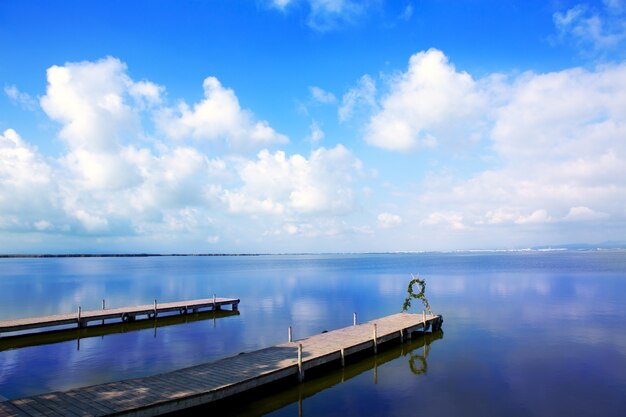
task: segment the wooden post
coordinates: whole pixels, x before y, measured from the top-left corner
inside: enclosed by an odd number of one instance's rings
[[[427,328],[426,323],[426,319],[425,310],[423,310],[423,332],[425,333]]]
[[[355,326],[356,328],[357,324],[357,315],[356,310],[353,315],[353,326]]]
[[[102,310],[103,310],[107,309],[105,307],[105,299],[102,299]]]
[[[158,300],[154,299],[154,313],[156,319],[157,309],[157,301]]]
[[[298,345],[298,378],[300,382],[304,380],[304,375],[302,363],[302,345],[300,342]]]
[[[78,306],[77,319],[77,321],[78,327],[82,327],[81,318],[81,306]]]
[[[403,343],[404,341],[403,332],[405,331],[402,329],[401,328],[399,332],[400,334],[400,343]]]
[[[341,354],[341,363],[342,367],[345,367],[345,350],[343,347],[340,352]]]
[[[374,323],[373,332],[373,341],[374,353],[377,354],[377,325],[378,324]]]
[[[292,326],[289,326],[288,329],[288,341],[291,343],[293,341],[292,334]]]

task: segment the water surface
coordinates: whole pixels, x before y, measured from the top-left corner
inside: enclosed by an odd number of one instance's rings
[[[0,259],[0,319],[76,311],[78,304],[84,309],[99,309],[103,298],[110,307],[209,297],[213,295],[241,298],[240,314],[212,319],[194,320],[156,328],[152,327],[0,351],[0,395],[9,398],[163,372],[287,341],[287,327],[292,324],[296,339],[351,324],[354,310],[363,321],[400,311],[411,273],[419,273],[427,282],[427,295],[434,311],[445,316],[442,336],[429,345],[426,371],[416,374],[410,358],[425,353],[423,345],[399,346],[390,359],[374,365],[351,364],[361,370],[353,375],[337,383],[337,373],[312,379],[304,385],[269,397],[237,412],[247,415],[379,415],[623,415],[626,397],[626,251],[567,251],[549,252],[289,256]]]

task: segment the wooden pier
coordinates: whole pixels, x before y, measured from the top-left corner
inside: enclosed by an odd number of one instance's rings
[[[214,298],[160,303],[155,300],[153,304],[118,308],[106,309],[103,301],[103,308],[99,310],[81,311],[80,306],[76,313],[60,314],[39,317],[23,318],[0,321],[0,335],[20,331],[36,329],[40,330],[51,327],[74,324],[80,327],[86,326],[90,322],[98,322],[103,325],[105,320],[118,320],[122,322],[134,322],[138,317],[155,318],[161,313],[177,312],[181,314],[196,313],[201,310],[206,309],[219,310],[222,306],[230,305],[233,310],[237,310],[240,300],[231,298]]]
[[[215,327],[216,321],[228,317],[240,315],[239,310],[222,309],[220,310],[209,310],[201,311],[196,314],[181,314],[162,315],[152,319],[144,319],[128,322],[116,322],[79,327],[73,327],[56,330],[8,335],[0,338],[0,352],[13,349],[72,341],[76,341],[77,349],[80,349],[81,340],[121,333],[126,333],[148,329],[153,329],[155,337],[159,328],[200,321],[212,320]]]
[[[0,402],[0,416],[152,416],[179,411],[236,395],[286,378],[303,379],[307,371],[329,363],[345,364],[345,359],[353,354],[369,352],[375,355],[380,344],[394,340],[410,340],[414,331],[439,330],[444,319],[438,315],[400,313],[364,323],[328,332],[302,339],[200,365],[162,374],[29,397],[15,400]]]

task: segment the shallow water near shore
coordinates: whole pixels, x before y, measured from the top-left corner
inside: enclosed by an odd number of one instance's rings
[[[288,326],[293,326],[295,339],[350,325],[354,310],[362,322],[400,311],[411,272],[427,280],[426,294],[435,313],[444,315],[443,335],[429,343],[427,358],[423,345],[397,346],[379,354],[371,366],[355,363],[342,370],[314,377],[301,386],[266,396],[237,412],[246,415],[442,415],[587,415],[622,416],[626,399],[626,251],[559,251],[551,252],[511,252],[213,257],[73,258],[0,259],[0,319],[44,315],[100,308],[103,297],[108,308],[151,303],[219,296],[241,298],[240,314],[178,321],[160,326],[146,326],[17,348],[4,347],[0,338],[0,395],[10,398],[159,373],[286,342]]]

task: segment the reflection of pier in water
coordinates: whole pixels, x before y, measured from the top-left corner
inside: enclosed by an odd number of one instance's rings
[[[302,402],[306,399],[371,370],[373,384],[378,384],[378,367],[403,357],[407,357],[407,366],[414,375],[423,375],[427,373],[427,359],[432,343],[443,338],[443,331],[439,330],[434,332],[424,332],[419,336],[415,335],[412,340],[382,349],[375,356],[363,355],[357,358],[347,360],[345,367],[340,367],[327,372],[319,371],[295,386],[287,382],[278,384],[281,389],[277,390],[275,385],[261,388],[256,392],[245,394],[246,400],[242,401],[240,397],[231,398],[198,408],[198,411],[209,411],[213,414],[234,415],[245,417],[264,415],[283,408],[292,404],[298,404],[298,415],[302,416]],[[188,412],[197,410],[184,410],[179,415]]]
[[[199,321],[212,320],[214,328],[216,325],[216,320],[231,316],[235,316],[240,314],[238,310],[215,310],[181,315],[179,314],[158,316],[155,318],[138,320],[129,322],[107,323],[102,325],[63,329],[39,333],[30,333],[12,336],[5,336],[0,339],[0,351],[26,347],[58,343],[75,340],[77,344],[77,349],[80,349],[80,343],[81,339],[96,337],[103,337],[107,335],[130,332],[148,329],[154,329],[154,337],[157,337],[157,328]]]

